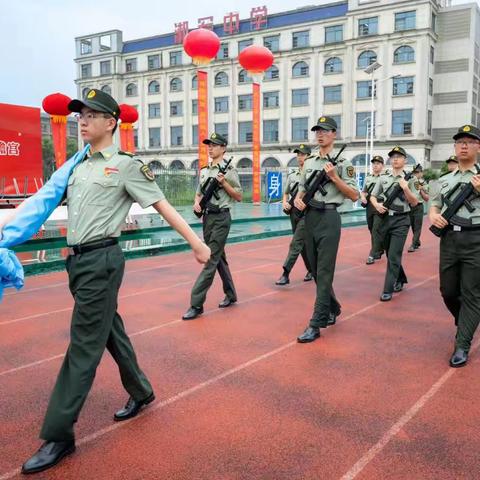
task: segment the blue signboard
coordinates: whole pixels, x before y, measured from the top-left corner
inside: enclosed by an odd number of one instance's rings
[[[275,172],[267,172],[267,193],[268,201],[276,200],[280,200],[282,197],[282,172]]]

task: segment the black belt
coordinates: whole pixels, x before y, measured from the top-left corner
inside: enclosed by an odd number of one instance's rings
[[[205,211],[206,214],[216,214],[228,212],[231,210],[227,207],[223,207],[225,208],[217,208],[211,209],[213,208],[207,208]]]
[[[450,224],[446,227],[444,227],[448,230],[457,231],[457,232],[464,231],[480,231],[480,225],[463,226],[459,226]]]
[[[309,203],[308,206],[313,209],[317,211],[334,210],[338,209],[337,208],[337,204],[333,203],[327,203],[315,200],[312,199]]]
[[[402,216],[409,215],[410,212],[397,212],[389,210],[387,216]]]
[[[107,238],[107,239],[96,241],[94,241],[69,247],[69,255],[76,255],[86,253],[94,250],[111,246],[118,244],[118,238]]]

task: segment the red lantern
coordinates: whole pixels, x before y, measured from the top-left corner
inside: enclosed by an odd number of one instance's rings
[[[272,52],[267,48],[262,46],[252,45],[242,51],[239,56],[239,61],[243,68],[245,68],[249,73],[256,74],[262,73],[266,70],[272,66],[274,59]]]
[[[42,107],[50,116],[56,167],[58,168],[66,161],[66,153],[67,139],[66,132],[67,116],[71,113],[67,106],[71,100],[69,97],[60,93],[54,93],[44,98],[42,102]]]
[[[186,35],[183,42],[184,51],[192,58],[194,65],[207,65],[213,59],[214,59],[218,52],[220,47],[220,41],[217,35],[213,31],[203,28],[198,28],[200,29],[193,30]]]
[[[137,121],[139,116],[136,108],[130,105],[126,104],[119,105],[120,111],[120,115],[119,117],[121,121],[120,128],[120,133],[121,149],[124,151],[134,153],[135,149],[133,131],[133,124]]]

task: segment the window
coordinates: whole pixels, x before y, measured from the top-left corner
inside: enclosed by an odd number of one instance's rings
[[[101,61],[100,64],[100,75],[110,75],[111,73],[111,61],[109,60],[107,61]]]
[[[303,89],[292,89],[292,106],[297,106],[308,105],[309,99],[309,91],[308,87]]]
[[[361,53],[358,58],[358,68],[364,69],[371,65],[372,64],[377,60],[377,56],[375,52],[373,51],[368,50]]]
[[[249,38],[251,39],[248,39],[242,40],[238,42],[238,53],[240,53],[247,47],[253,44],[253,39]]]
[[[158,126],[154,128],[149,128],[149,147],[160,147],[161,145],[161,141],[160,134],[161,130]]]
[[[279,124],[278,120],[263,120],[263,141],[266,143],[273,143],[279,141]]]
[[[432,111],[430,110],[428,111],[427,124],[427,134],[431,136],[432,134]]]
[[[220,72],[215,75],[215,86],[228,86],[229,82],[228,75],[224,72]]]
[[[341,42],[343,41],[343,25],[335,25],[337,26],[325,27],[325,44]]]
[[[299,48],[308,47],[310,43],[309,40],[309,31],[301,31],[299,32],[293,32],[292,35],[292,48]]]
[[[92,40],[90,39],[85,39],[80,41],[80,54],[83,55],[89,54],[92,53]]]
[[[126,96],[137,96],[138,94],[137,90],[137,86],[135,83],[131,83],[126,86]]]
[[[413,133],[412,124],[413,109],[407,109],[403,110],[392,110],[392,135],[409,135]]]
[[[266,108],[274,108],[279,107],[279,91],[274,91],[270,92],[264,92],[263,95],[263,107]]]
[[[173,78],[170,82],[170,91],[173,92],[178,92],[183,90],[183,84],[181,79],[177,77],[175,78]]]
[[[249,76],[248,75],[247,71],[242,69],[239,73],[238,76],[238,83],[251,83],[252,81],[251,77]]]
[[[357,112],[356,115],[356,137],[365,137],[370,136],[371,112]],[[374,112],[374,126],[376,122],[376,112]],[[375,137],[375,126],[373,133]]]
[[[435,51],[433,46],[430,46],[430,63],[433,64],[434,64],[434,55]]]
[[[214,104],[215,113],[227,113],[229,110],[229,98],[228,96],[225,96],[221,97],[215,97]]]
[[[253,98],[252,94],[248,94],[244,95],[239,95],[238,98],[238,109],[239,111],[243,111],[252,110],[253,106]]]
[[[158,69],[161,67],[160,60],[160,55],[149,55],[148,58],[148,70],[151,70]]]
[[[220,46],[220,47],[219,51],[217,55],[217,59],[228,59],[229,57],[229,48],[227,43],[222,43]]]
[[[192,77],[191,86],[192,90],[197,90],[198,88],[198,79],[197,75],[195,75]]]
[[[110,95],[111,95],[111,87],[109,85],[105,85],[101,87],[101,90],[106,93]]]
[[[433,13],[432,12],[431,19],[431,28],[433,32],[436,32],[436,18],[437,18],[435,14]]]
[[[170,116],[179,116],[183,115],[183,101],[174,101],[170,102]]]
[[[199,100],[196,99],[192,100],[192,115],[198,115],[198,101]]]
[[[301,142],[308,140],[308,131],[309,133],[308,124],[308,117],[304,117],[300,118],[292,118],[292,141],[296,141]]]
[[[274,65],[272,65],[269,69],[265,71],[264,80],[278,80],[279,78],[279,68]]]
[[[253,122],[250,121],[246,122],[239,122],[238,124],[239,142],[240,144],[251,143],[253,139],[252,127],[252,123]]]
[[[357,81],[357,99],[370,98],[371,98],[372,92],[372,87],[371,82],[372,81],[369,80],[365,81]],[[376,83],[375,86],[374,91],[374,95],[376,98]]]
[[[429,95],[432,96],[433,96],[433,79],[431,78],[429,78]]]
[[[409,46],[401,46],[394,51],[394,63],[397,64],[403,63],[414,62],[415,60],[415,53],[413,48]]]
[[[169,56],[170,60],[170,66],[174,66],[181,65],[182,63],[182,52],[180,51],[172,51],[174,52],[170,52]]]
[[[82,98],[85,98],[87,95],[91,88],[90,87],[86,87],[82,89]]]
[[[301,77],[305,77],[309,76],[309,67],[307,63],[302,61],[295,63],[292,69],[292,76],[295,78]]]
[[[408,77],[401,77],[393,78],[393,96],[402,95],[408,95],[414,93],[414,79],[413,75]]]
[[[215,123],[214,126],[214,131],[218,134],[219,134],[228,140],[228,123]]]
[[[171,126],[170,129],[171,142],[171,146],[182,146],[183,144],[183,127],[181,126]]]
[[[378,17],[370,17],[372,18],[359,19],[358,24],[358,33],[359,37],[364,36],[374,35],[378,34]]]
[[[156,94],[160,92],[160,85],[158,81],[154,80],[148,84],[148,94]]]
[[[416,27],[416,11],[409,11],[407,12],[395,13],[395,31],[401,31],[415,29]]]
[[[103,35],[102,37],[101,35],[99,41],[100,51],[106,51],[111,50],[111,35]]]
[[[129,72],[133,72],[137,71],[137,58],[130,58],[132,59],[127,59],[125,62],[125,69],[127,73]]]
[[[334,86],[330,86],[324,87],[324,103],[341,103],[342,101],[342,87],[341,85],[338,85]]]
[[[198,125],[192,125],[192,145],[198,145],[199,141],[198,136]]]
[[[160,103],[153,103],[148,105],[149,118],[160,118],[161,114]]]
[[[336,132],[337,134],[337,138],[341,138],[341,115],[330,115],[330,116],[337,124],[337,128]]]
[[[92,75],[92,65],[90,64],[84,64],[82,65],[81,66],[81,78],[90,78]]]
[[[333,57],[328,59],[325,63],[325,68],[324,72],[328,74],[329,73],[341,73],[343,70],[343,63],[341,59],[337,57]]]
[[[276,36],[272,36],[264,37],[263,42],[264,46],[270,50],[272,52],[277,52],[279,51],[279,47],[280,35],[274,35]]]

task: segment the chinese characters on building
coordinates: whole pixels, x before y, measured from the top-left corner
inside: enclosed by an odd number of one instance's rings
[[[267,27],[267,19],[268,11],[266,6],[262,6],[260,7],[253,7],[250,12],[250,31],[257,31]],[[232,35],[240,33],[240,20],[239,13],[235,12],[231,12],[223,16],[223,33],[226,35]],[[175,43],[182,43],[189,30],[189,25],[188,21],[181,21],[176,23],[175,24]],[[198,24],[196,28],[204,28],[213,30],[214,24],[214,17],[211,16],[198,18]]]
[[[20,143],[15,142],[11,141],[9,142],[5,142],[0,140],[0,156],[19,156],[20,154]]]

